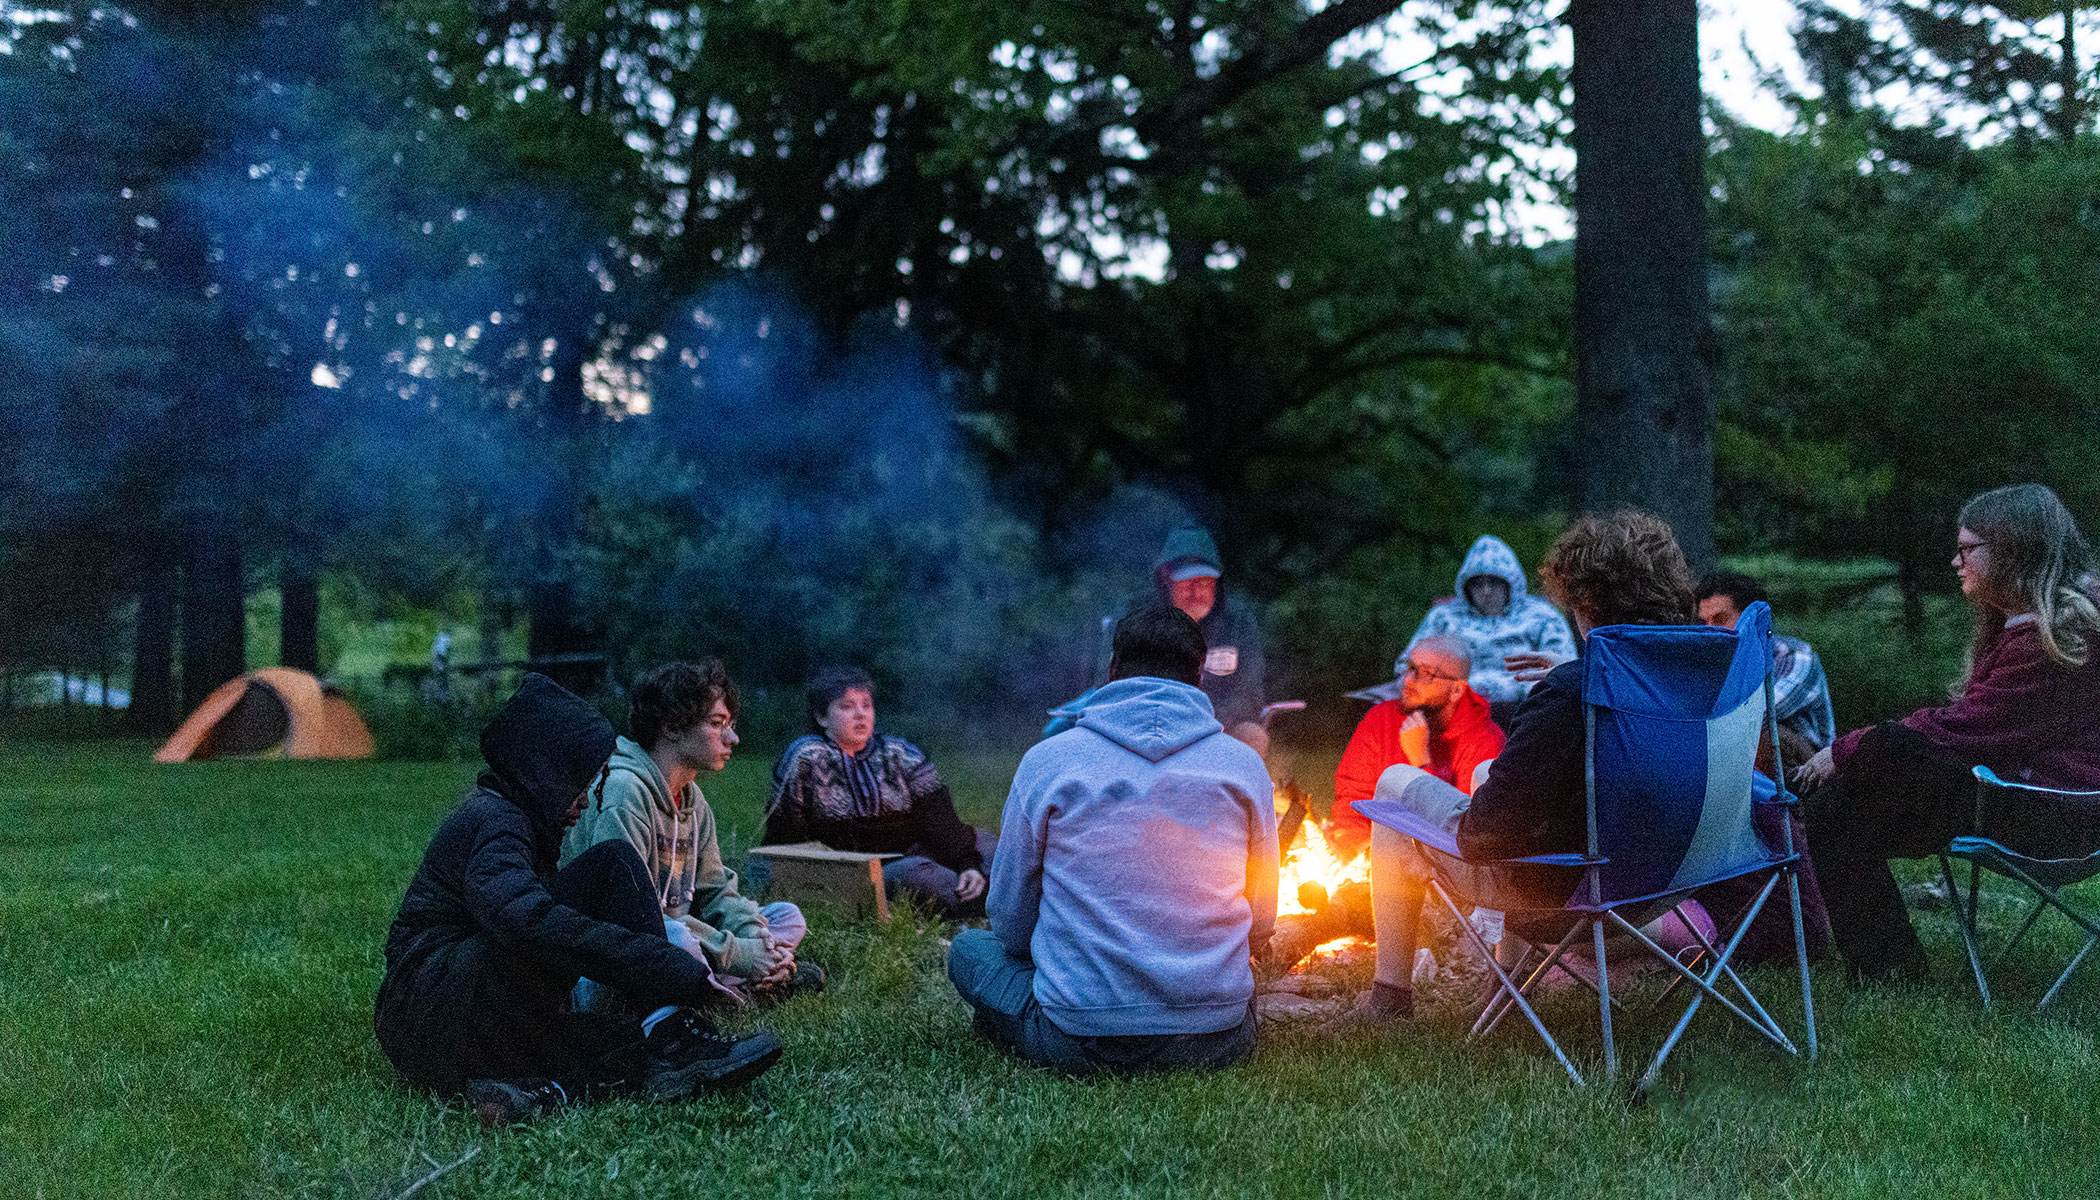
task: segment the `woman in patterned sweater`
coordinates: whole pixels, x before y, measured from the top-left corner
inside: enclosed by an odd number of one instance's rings
[[[821,669],[811,680],[807,695],[811,718],[818,731],[793,741],[776,763],[763,844],[816,841],[834,849],[903,855],[885,864],[885,886],[892,898],[904,895],[951,918],[982,915],[987,882],[985,867],[997,842],[989,832],[973,828],[958,817],[949,789],[923,751],[910,742],[876,731],[872,680],[864,670],[849,667]]]

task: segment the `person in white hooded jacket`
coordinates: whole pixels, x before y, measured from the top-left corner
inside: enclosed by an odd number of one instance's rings
[[[1279,854],[1271,782],[1258,752],[1226,733],[1197,685],[1206,647],[1195,621],[1171,607],[1151,606],[1128,615],[1116,627],[1110,681],[1091,696],[1075,727],[1039,743],[1022,759],[1005,807],[987,902],[990,930],[963,929],[948,953],[949,978],[974,1011],[977,1032],[1029,1061],[1079,1074],[1230,1065],[1252,1052],[1255,1034],[1251,953],[1265,947],[1275,919]]]
[[[601,842],[620,841],[634,847],[659,895],[668,938],[710,966],[717,983],[743,997],[821,988],[823,972],[795,957],[807,925],[798,907],[785,901],[762,905],[738,893],[738,876],[722,862],[713,814],[698,784],[697,775],[725,767],[735,744],[736,690],[720,662],[664,664],[642,673],[630,688],[633,738],[621,737],[604,773],[588,792],[582,816],[564,837],[560,859],[565,864]],[[580,997],[587,1006],[595,1002],[593,988],[584,988]]]
[[[1433,605],[1395,662],[1395,675],[1401,674],[1414,647],[1434,634],[1447,633],[1461,638],[1471,651],[1470,688],[1488,702],[1498,722],[1507,730],[1515,705],[1550,668],[1577,657],[1576,643],[1566,619],[1550,602],[1528,593],[1524,571],[1514,552],[1500,539],[1490,535],[1477,538],[1458,571],[1454,595]]]

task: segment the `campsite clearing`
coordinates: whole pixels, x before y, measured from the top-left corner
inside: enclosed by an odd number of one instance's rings
[[[784,1063],[746,1092],[671,1107],[607,1104],[507,1132],[484,1133],[465,1112],[396,1086],[369,1032],[384,930],[431,827],[473,776],[471,764],[227,761],[158,767],[145,743],[16,744],[0,750],[0,1174],[11,1197],[392,1196],[478,1145],[479,1153],[418,1196],[1315,1196],[1600,1194],[1614,1196],[2058,1196],[2100,1193],[2091,1082],[2100,1076],[2100,976],[2085,972],[2046,1020],[2027,1010],[2052,971],[2037,953],[2010,974],[2001,1012],[1981,1014],[1960,970],[1953,925],[1941,912],[1920,915],[1939,978],[1919,992],[1849,993],[1829,968],[1818,973],[1826,1058],[1815,1066],[1787,1061],[1731,1030],[1709,1027],[1680,1053],[1648,1107],[1630,1111],[1601,1089],[1580,1094],[1520,1030],[1470,1052],[1446,1026],[1333,1042],[1299,1031],[1266,1038],[1252,1065],[1217,1075],[1077,1083],[1018,1066],[975,1041],[942,973],[938,924],[815,921],[807,952],[831,971],[833,987],[765,1016],[789,1047]],[[757,831],[768,762],[744,755],[708,787],[732,855]],[[1012,758],[944,762],[968,819],[994,818]],[[2048,949],[2060,964],[2068,936],[2048,927]]]

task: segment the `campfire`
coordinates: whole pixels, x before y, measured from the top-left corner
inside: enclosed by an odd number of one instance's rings
[[[1368,854],[1359,853],[1345,862],[1339,859],[1317,823],[1302,823],[1293,843],[1283,848],[1279,884],[1278,915],[1319,913],[1327,909],[1342,886],[1351,883],[1369,886]]]
[[[1302,973],[1366,946],[1369,940],[1353,930],[1367,922],[1350,918],[1350,907],[1365,909],[1361,916],[1368,917],[1369,855],[1361,853],[1341,860],[1317,822],[1308,820],[1310,795],[1290,780],[1278,785],[1275,796],[1279,809],[1279,843],[1281,854],[1276,948],[1293,973]]]

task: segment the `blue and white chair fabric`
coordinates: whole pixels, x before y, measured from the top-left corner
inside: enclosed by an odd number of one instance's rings
[[[2100,939],[2100,917],[2076,907],[2062,889],[2100,874],[2100,791],[2068,791],[2003,780],[1985,765],[1972,769],[1978,786],[1970,834],[1956,837],[1939,855],[1943,877],[1985,1010],[1993,1002],[1982,954],[1978,910],[1983,869],[2011,880],[2031,897],[2032,905],[2019,927],[1993,960],[1995,970],[2022,942],[2044,912],[2054,908],[2085,933],[2084,942],[2037,1004],[2038,1011],[2047,1007]],[[1967,890],[1957,887],[1953,858],[1969,862]]]
[[[1584,650],[1587,839],[1585,851],[1487,863],[1462,859],[1454,836],[1387,800],[1358,801],[1359,812],[1416,840],[1430,869],[1430,885],[1487,964],[1499,986],[1470,1034],[1485,1037],[1512,1007],[1524,1016],[1579,1086],[1583,1078],[1527,999],[1585,933],[1596,965],[1595,982],[1567,972],[1597,993],[1607,1078],[1617,1078],[1617,1056],[1606,942],[1607,931],[1657,959],[1673,975],[1668,993],[1683,984],[1695,993],[1634,1090],[1648,1088],[1702,1005],[1711,1000],[1790,1055],[1800,1051],[1729,963],[1743,936],[1782,882],[1792,911],[1807,1052],[1817,1052],[1792,822],[1780,821],[1781,845],[1766,845],[1752,823],[1755,804],[1793,804],[1793,798],[1754,770],[1761,735],[1770,732],[1779,778],[1769,607],[1759,601],[1745,610],[1734,632],[1698,626],[1608,626],[1591,631]],[[1753,900],[1707,940],[1679,908],[1696,888],[1760,873],[1766,878]],[[1505,910],[1507,928],[1550,948],[1533,966],[1531,950],[1507,970],[1461,911],[1461,904]],[[1655,943],[1641,926],[1674,911],[1698,943],[1689,966]]]

